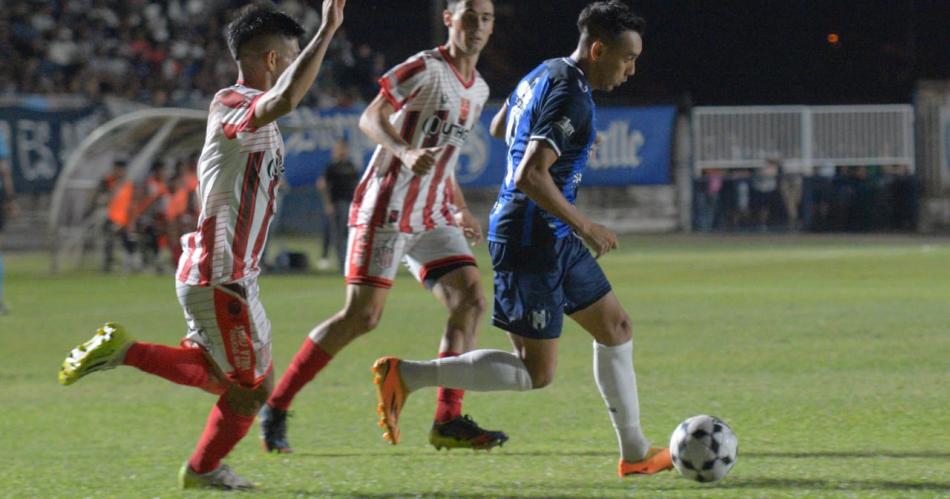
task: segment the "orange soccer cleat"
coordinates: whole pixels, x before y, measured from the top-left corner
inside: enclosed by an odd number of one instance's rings
[[[645,457],[641,461],[633,462],[628,462],[621,458],[618,464],[618,476],[622,478],[626,476],[635,474],[646,475],[655,474],[664,471],[671,470],[673,466],[671,455],[668,448],[650,448]]]
[[[376,385],[378,402],[377,411],[379,418],[379,426],[386,429],[383,437],[393,445],[399,444],[400,438],[400,432],[398,424],[399,416],[409,393],[401,379],[398,368],[400,360],[394,357],[384,357],[377,360],[373,365],[374,381]]]

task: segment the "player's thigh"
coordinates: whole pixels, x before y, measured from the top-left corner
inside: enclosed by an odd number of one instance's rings
[[[493,325],[508,332],[530,339],[554,339],[560,336],[563,323],[564,305],[563,272],[554,246],[528,249],[503,243],[489,242],[489,252],[492,260],[494,293],[493,298],[492,321]]]
[[[477,267],[470,265],[466,265],[452,270],[438,279],[432,289],[433,295],[451,311],[475,309],[480,312],[486,307],[481,275]]]
[[[469,267],[476,269],[455,276],[467,278],[469,285],[474,280],[480,279],[476,268],[477,264],[470,247],[461,229],[453,226],[441,226],[425,232],[413,234],[406,248],[404,260],[406,265],[415,278],[428,289],[433,290],[442,279],[457,270]]]
[[[188,328],[185,340],[203,348],[220,372],[233,382],[247,389],[258,389],[272,368],[271,349],[271,324],[260,301],[256,278],[239,283],[210,286],[190,286],[178,282],[177,294],[183,308]]]
[[[367,226],[350,227],[348,237],[345,267],[345,279],[347,284],[354,285],[360,285],[387,289],[391,287],[410,236],[392,229]]]

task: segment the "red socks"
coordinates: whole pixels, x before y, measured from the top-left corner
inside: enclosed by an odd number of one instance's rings
[[[210,369],[202,351],[197,348],[171,347],[163,345],[140,342],[134,342],[127,351],[123,363],[137,368],[143,371],[163,378],[178,384],[196,387],[218,394],[223,393],[224,389],[216,380],[209,380]]]
[[[281,410],[287,410],[296,394],[326,366],[332,357],[307,336],[297,353],[268,400],[268,405]]]
[[[437,406],[434,421],[437,423],[443,423],[455,418],[461,416],[461,412],[462,400],[464,396],[464,390],[439,387],[437,397]],[[453,357],[460,354],[453,352],[439,352],[439,358]]]
[[[198,473],[206,473],[218,469],[221,461],[247,433],[256,416],[245,416],[234,411],[221,397],[210,413],[203,433],[192,456],[188,463],[191,469]]]

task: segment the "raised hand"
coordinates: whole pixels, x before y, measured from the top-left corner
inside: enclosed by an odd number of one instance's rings
[[[334,31],[339,28],[343,21],[346,0],[324,0],[322,10],[322,25]]]

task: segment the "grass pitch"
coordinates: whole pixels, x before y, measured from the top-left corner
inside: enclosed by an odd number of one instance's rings
[[[738,464],[723,482],[704,486],[671,474],[622,480],[615,477],[617,449],[609,419],[592,380],[590,338],[571,322],[564,328],[557,378],[551,387],[531,393],[467,393],[464,410],[486,427],[507,430],[512,440],[490,453],[437,452],[426,444],[436,391],[421,391],[411,396],[402,417],[403,443],[393,448],[383,441],[375,422],[375,401],[369,366],[384,353],[425,359],[434,356],[446,313],[406,274],[399,278],[379,329],[342,352],[296,399],[289,437],[298,453],[288,456],[265,455],[260,449],[256,425],[227,461],[242,475],[262,485],[261,497],[374,497],[409,496],[623,497],[630,496],[778,497],[783,496],[917,497],[950,496],[950,241],[941,239],[874,238],[707,238],[677,237],[632,238],[601,262],[635,324],[635,353],[642,417],[647,435],[660,445],[680,421],[699,412],[720,416],[734,428],[740,441]],[[175,345],[185,329],[170,276],[116,277],[83,272],[62,276],[47,276],[45,255],[7,255],[7,296],[12,315],[0,317],[0,457],[0,497],[177,497],[176,473],[193,448],[214,397],[125,368],[93,375],[68,388],[56,384],[57,367],[67,352],[107,319],[121,322],[139,339]],[[341,307],[344,287],[336,275],[263,275],[261,295],[274,326],[275,367],[283,370],[310,327]],[[508,339],[484,319],[479,346],[509,349]],[[486,289],[490,295],[488,265],[482,264]],[[484,263],[485,249],[475,251]]]

